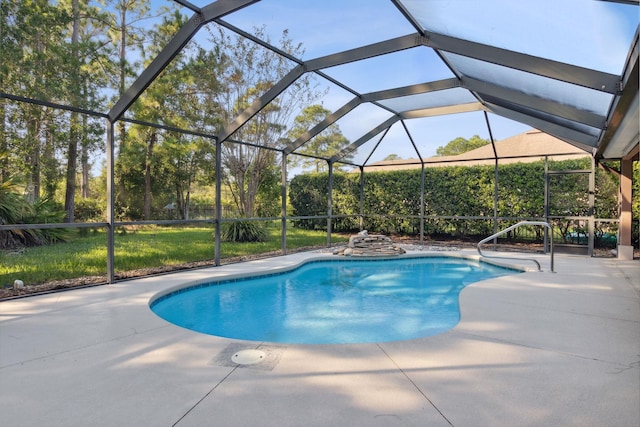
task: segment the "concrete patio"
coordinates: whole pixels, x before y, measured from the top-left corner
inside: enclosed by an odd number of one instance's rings
[[[150,311],[147,303],[156,293],[187,282],[248,272],[267,271],[302,262],[318,253],[306,253],[135,280],[117,284],[0,302],[0,425],[8,427],[37,426],[351,426],[594,426],[637,427],[640,423],[640,262],[556,254],[556,273],[532,272],[484,281],[467,287],[461,294],[462,321],[448,333],[420,339],[376,344],[332,345],[287,345],[233,340],[200,334],[168,324]],[[268,356],[265,362],[252,365],[236,365],[227,357],[240,349],[262,348]],[[548,256],[536,256],[547,271]]]

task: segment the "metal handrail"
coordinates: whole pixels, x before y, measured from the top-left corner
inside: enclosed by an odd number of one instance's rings
[[[498,256],[491,256],[483,254],[480,247],[485,243],[510,231],[524,225],[535,225],[547,227],[551,231],[550,246],[550,271],[554,273],[554,256],[553,233],[553,228],[548,222],[540,221],[521,221],[480,241],[477,246],[478,253],[483,257],[492,258],[513,259],[529,261],[536,263],[538,271],[542,271],[540,264],[538,261],[532,258],[521,258]]]

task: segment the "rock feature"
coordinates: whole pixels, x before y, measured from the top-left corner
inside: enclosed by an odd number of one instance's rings
[[[367,230],[363,230],[356,235],[350,237],[347,247],[334,251],[335,256],[336,255],[359,257],[392,256],[403,254],[407,251],[395,245],[389,237],[382,235],[370,235]]]

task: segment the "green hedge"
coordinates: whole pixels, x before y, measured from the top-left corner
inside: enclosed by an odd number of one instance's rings
[[[426,235],[483,236],[493,233],[494,166],[444,166],[425,169],[425,231]],[[382,233],[415,235],[419,233],[420,221],[421,169],[364,173],[364,228]],[[545,182],[544,161],[530,163],[517,163],[498,166],[498,217],[535,218],[544,217],[544,192]],[[356,173],[334,173],[333,194],[333,231],[348,232],[359,229],[360,197],[360,175]],[[327,216],[328,174],[310,174],[294,176],[288,189],[294,216]],[[550,207],[552,214],[571,216],[588,215],[588,174],[552,175]],[[616,218],[618,181],[614,174],[599,170],[596,174],[596,218]],[[590,170],[590,159],[549,162],[549,170]],[[297,227],[312,229],[326,229],[326,219],[301,219],[294,222]],[[487,220],[441,218],[441,217],[486,216]],[[340,215],[351,215],[347,219]]]

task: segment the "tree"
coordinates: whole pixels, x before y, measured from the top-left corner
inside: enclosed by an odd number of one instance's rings
[[[117,64],[114,83],[117,88],[117,96],[121,97],[126,91],[128,79],[134,75],[135,63],[129,63],[127,56],[128,48],[137,44],[140,48],[143,40],[141,36],[144,32],[136,27],[140,22],[148,18],[149,7],[148,0],[118,0],[114,6],[115,12],[110,14],[108,18],[110,36],[113,44],[116,48]],[[115,172],[117,179],[117,200],[120,205],[124,205],[127,196],[126,189],[127,185],[122,179],[131,171],[123,170],[126,163],[121,161],[123,152],[127,152],[126,141],[126,127],[124,121],[119,121],[117,128],[119,147],[118,160],[115,165]]]
[[[210,186],[215,176],[209,172],[214,164],[215,145],[211,140],[134,123],[128,128],[126,145],[120,147],[118,160],[121,182],[123,189],[118,205],[121,213],[133,218],[152,219],[152,211],[173,202],[181,219],[189,219],[192,186],[196,183]],[[136,120],[182,128],[207,127],[211,113],[207,112],[198,113],[203,107],[198,97],[209,92],[197,84],[208,81],[195,78],[195,71],[209,75],[211,70],[205,72],[201,69],[202,59],[188,50],[183,49],[131,106],[130,112]],[[143,57],[145,65],[149,64],[178,30],[187,20],[177,10],[164,17],[161,23],[153,27],[147,34],[151,42]]]
[[[2,66],[0,72],[3,88],[12,89],[13,93],[37,99],[54,102],[66,99],[66,92],[60,83],[64,81],[67,59],[64,36],[66,27],[71,21],[71,17],[63,8],[44,0],[27,0],[19,2],[2,2]],[[61,144],[61,137],[65,133],[57,121],[63,114],[50,108],[29,104],[11,106],[3,100],[1,114],[4,121],[12,124],[10,131],[3,123],[1,147],[9,149],[12,154],[11,162],[5,161],[2,174],[8,176],[17,172],[26,177],[28,198],[32,202],[39,198],[43,187],[49,192],[56,191],[58,162],[55,155]],[[56,182],[43,182],[43,176],[45,180],[53,178]]]
[[[67,213],[67,222],[74,222],[75,216],[76,173],[77,167],[78,147],[81,131],[79,113],[72,111],[70,119],[70,131],[68,136],[67,157],[66,184],[64,209]],[[81,94],[80,50],[79,46],[80,42],[80,9],[79,0],[71,0],[71,14],[72,18],[71,51],[69,56],[70,72],[67,78],[72,105],[79,105]]]
[[[468,140],[462,137],[455,138],[454,140],[450,141],[447,145],[438,147],[436,151],[436,156],[451,156],[461,154],[472,150],[481,147],[490,143],[490,141],[479,137],[478,135],[474,135]]]
[[[62,0],[55,2],[40,0],[26,0],[19,2],[0,2],[1,12],[0,30],[2,58],[0,69],[0,83],[5,91],[30,98],[94,110],[99,100],[97,84],[104,79],[94,70],[87,69],[96,57],[95,29],[90,21],[98,22],[99,10],[88,6],[88,0]],[[91,149],[96,149],[96,121],[76,112],[68,112],[34,104],[14,102],[3,99],[0,103],[0,148],[11,155],[0,163],[0,174],[5,177],[15,174],[24,175],[29,200],[34,203],[39,197],[54,198],[61,187],[65,189],[66,221],[73,221],[79,147],[87,160]],[[82,166],[88,172],[88,162]],[[66,164],[66,181],[64,170]]]
[[[2,54],[2,61],[0,61],[0,86],[3,91],[10,93],[14,91],[17,83],[15,77],[20,74],[15,72],[15,68],[21,53],[16,38],[15,32],[18,28],[15,26],[16,12],[18,8],[18,3],[8,1],[0,0],[0,51]],[[10,167],[11,160],[9,157],[11,142],[10,131],[6,126],[8,115],[10,114],[7,100],[0,97],[0,182],[8,180],[11,172]],[[6,152],[6,156],[1,154]]]
[[[31,202],[22,195],[17,176],[10,176],[6,178],[0,178],[0,225],[33,223],[40,224],[48,222],[53,223],[60,222],[65,214],[52,200],[42,199]],[[10,249],[22,246],[33,246],[62,241],[68,238],[68,230],[48,228],[44,229],[8,230],[0,231],[0,249]],[[7,157],[7,153],[0,153],[0,161]]]
[[[275,147],[284,140],[295,112],[310,104],[319,96],[311,76],[305,75],[298,79],[273,101],[233,134],[231,139],[249,144],[241,144],[230,141],[223,142],[221,155],[225,172],[223,179],[231,194],[241,216],[252,217],[255,213],[257,196],[270,181],[270,167],[276,163],[275,151],[260,147]],[[209,88],[226,88],[201,94],[205,105],[217,105],[216,109],[221,114],[219,123],[228,124],[292,69],[295,65],[285,58],[265,49],[241,36],[230,36],[221,29],[217,32],[210,32],[209,42],[216,47],[210,54],[198,53],[199,66],[218,71],[216,75],[209,70],[205,75],[196,76],[197,83]],[[294,44],[285,30],[277,45],[280,49],[298,57],[303,56],[302,46]],[[265,39],[267,43],[271,43],[263,28],[257,28],[257,37]]]
[[[197,182],[206,174],[205,170],[214,162],[213,144],[203,138],[178,134],[174,132],[166,132],[163,136],[162,141],[157,150],[162,163],[158,166],[167,178],[168,183],[174,191],[176,208],[180,219],[190,219],[191,196],[193,185]]]
[[[316,173],[327,172],[328,164],[325,159],[338,152],[349,144],[349,141],[341,132],[338,125],[334,123],[329,126],[313,138],[307,142],[295,152],[314,157],[301,157],[295,156],[291,166],[300,166],[304,169],[310,169]],[[316,104],[307,107],[295,118],[293,127],[288,134],[289,138],[294,141],[313,126],[325,119],[331,112],[320,105]],[[350,160],[353,155],[348,155],[342,160]],[[336,167],[337,170],[342,167]]]
[[[185,121],[182,117],[188,108],[184,103],[181,94],[186,85],[187,77],[184,72],[183,60],[184,50],[172,61],[133,105],[132,110],[136,119],[156,123],[162,123],[186,128]],[[139,167],[144,171],[144,195],[143,218],[147,220],[151,219],[153,164],[161,161],[155,158],[155,150],[158,144],[162,143],[166,136],[160,135],[161,131],[152,127],[133,126],[130,132],[128,148],[123,146],[123,150],[131,150],[142,154],[142,163]],[[153,28],[150,33],[152,43],[149,49],[150,56],[144,63],[148,66],[155,57],[178,30],[187,20],[177,9],[170,15],[164,17],[161,23]],[[176,140],[172,136],[168,140]]]
[[[108,15],[96,7],[90,6],[88,0],[60,0],[59,5],[71,18],[70,27],[65,31],[68,37],[65,46],[66,59],[64,72],[65,76],[63,85],[66,96],[65,102],[80,108],[92,110],[98,109],[106,97],[100,93],[100,88],[108,79],[102,64],[108,61],[108,52],[103,52],[103,47],[109,42],[99,35],[104,32]],[[80,197],[88,198],[89,166],[89,157],[91,152],[96,149],[101,141],[101,125],[97,125],[96,119],[71,111],[68,124],[69,129],[66,138],[66,156],[67,160],[66,171],[65,208],[68,222],[73,222],[75,217],[75,202],[77,190],[78,167],[80,167],[81,177],[80,183],[81,191]]]

